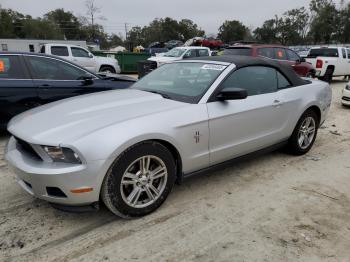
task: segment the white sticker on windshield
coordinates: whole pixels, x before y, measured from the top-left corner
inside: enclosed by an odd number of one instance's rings
[[[226,66],[213,64],[206,64],[204,65],[203,65],[201,69],[209,70],[213,70],[222,71],[226,68]]]

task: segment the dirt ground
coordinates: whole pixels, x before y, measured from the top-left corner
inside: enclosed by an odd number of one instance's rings
[[[67,213],[56,210],[45,202],[32,198],[17,185],[5,162],[0,159],[0,261],[256,261],[350,261],[350,108],[343,108],[340,103],[340,94],[345,82],[339,80],[331,84],[334,92],[331,112],[324,126],[320,131],[313,150],[305,156],[295,157],[279,152],[272,153],[234,166],[230,168],[191,179],[176,187],[164,205],[156,212],[144,218],[129,221],[116,218],[104,208],[97,212],[81,214]],[[3,151],[7,138],[4,134],[0,139],[0,150]]]

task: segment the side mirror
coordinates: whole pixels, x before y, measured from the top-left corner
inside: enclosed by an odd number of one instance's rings
[[[299,64],[307,61],[306,60],[306,59],[302,57],[295,62],[298,64]]]
[[[85,76],[81,78],[83,85],[92,85],[94,82],[92,77],[88,76]]]
[[[94,57],[93,54],[89,53],[89,58],[93,58]]]
[[[224,88],[216,97],[217,99],[221,101],[232,100],[239,100],[246,99],[248,96],[247,90],[239,88]]]

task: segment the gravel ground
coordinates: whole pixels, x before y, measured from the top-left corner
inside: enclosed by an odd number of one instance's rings
[[[45,202],[33,198],[22,190],[16,183],[13,174],[9,171],[1,153],[0,160],[0,261],[256,261],[350,261],[350,108],[343,108],[340,103],[341,90],[346,83],[339,80],[332,84],[334,92],[332,108],[327,121],[320,131],[313,150],[305,156],[293,157],[280,152],[271,153],[217,172],[190,179],[180,186],[176,186],[165,204],[156,212],[144,218],[126,221],[113,216],[104,208],[97,212],[81,214],[67,213],[56,210]],[[4,135],[0,139],[0,149],[2,153],[8,136]]]

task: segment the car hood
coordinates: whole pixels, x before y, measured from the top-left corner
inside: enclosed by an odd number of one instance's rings
[[[124,89],[91,94],[59,101],[33,109],[19,115],[12,119],[8,125],[9,132],[18,137],[33,144],[42,144],[56,146],[74,141],[102,128],[141,117],[145,117],[152,114],[160,113],[186,106],[188,104],[163,98],[160,95],[133,89]]]

